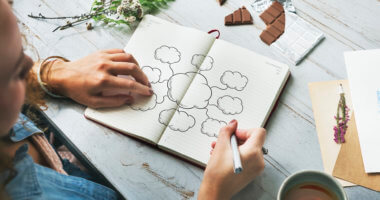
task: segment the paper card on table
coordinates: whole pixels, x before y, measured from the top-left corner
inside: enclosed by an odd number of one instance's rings
[[[351,90],[352,101],[356,116],[356,123],[361,150],[364,164],[365,173],[373,173],[380,172],[380,161],[379,157],[380,153],[380,134],[378,134],[380,127],[380,100],[379,96],[380,88],[380,49],[376,50],[370,50],[350,52],[346,52],[344,53],[348,78]]]
[[[334,132],[333,128],[336,122],[334,118],[336,114],[338,102],[340,97],[338,88],[341,83],[346,97],[346,102],[349,108],[352,108],[351,99],[349,93],[349,86],[347,80],[338,80],[340,81],[335,81],[319,82],[309,83],[309,90],[312,102],[312,105],[320,147],[324,169],[326,173],[331,174],[333,170],[340,148],[339,144],[335,143],[334,138]],[[343,186],[351,186],[355,184],[353,184],[343,180],[339,180]]]
[[[346,142],[342,146],[337,159],[335,166],[333,170],[333,176],[343,179],[362,186],[378,191],[380,191],[380,174],[367,174],[364,169],[364,166],[362,161],[362,157],[358,135],[355,120],[354,111],[351,116],[352,117],[348,124],[348,128],[345,136]]]

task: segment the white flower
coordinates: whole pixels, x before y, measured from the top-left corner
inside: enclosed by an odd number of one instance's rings
[[[120,16],[129,14],[129,12],[136,12],[138,17],[141,18],[142,16],[142,7],[139,1],[140,0],[122,0],[120,4],[117,8],[117,14]]]
[[[138,19],[136,18],[141,19],[143,15],[143,10],[139,0],[122,0],[120,4],[117,8],[117,18],[121,17],[125,19],[126,22],[131,23],[135,22]]]

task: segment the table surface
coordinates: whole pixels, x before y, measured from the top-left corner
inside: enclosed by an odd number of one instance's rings
[[[264,27],[256,14],[252,13],[255,21],[254,25],[227,27],[223,25],[225,16],[243,5],[250,8],[248,0],[228,0],[224,6],[220,7],[215,0],[175,0],[168,9],[162,10],[155,15],[169,21],[204,31],[217,28],[221,31],[221,39],[228,41],[274,59],[289,64],[291,71],[291,77],[267,126],[268,133],[265,145],[269,150],[269,156],[265,157],[266,166],[264,172],[237,195],[235,199],[275,199],[279,188],[283,180],[292,173],[306,169],[323,170],[322,162],[308,90],[308,82],[346,79],[346,75],[343,55],[343,51],[380,48],[380,0],[293,0],[298,15],[324,32],[326,38],[301,64],[294,66],[283,57],[274,52],[258,38]],[[127,199],[195,199],[203,176],[203,170],[137,140],[122,135],[85,119],[83,115],[85,107],[68,100],[48,100],[49,109],[45,112],[67,138],[108,180]],[[60,55],[72,60],[80,58],[99,49],[114,48],[123,48],[133,33],[128,27],[108,27],[96,26],[94,30],[87,31],[84,24],[63,31],[51,32],[61,21],[39,21],[26,16],[31,13],[42,13],[47,16],[75,15],[88,11],[92,0],[73,1],[69,0],[19,0],[14,2],[13,7],[22,31],[26,35],[28,42],[27,50],[34,56],[43,58],[52,55]],[[380,194],[360,186],[345,188],[350,199],[380,199]]]

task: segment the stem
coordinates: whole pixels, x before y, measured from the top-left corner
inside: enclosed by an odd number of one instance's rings
[[[29,17],[36,19],[75,19],[83,17],[81,16],[70,16],[54,17],[47,17],[43,15],[40,13],[39,12],[38,16],[32,14],[28,14],[28,18]]]
[[[82,22],[86,20],[88,20],[92,17],[88,17],[90,18],[85,18],[79,19],[73,22],[71,22],[68,24],[59,26],[55,28],[52,32],[54,32],[59,29],[62,30],[63,30],[67,28],[72,27],[74,25],[79,24],[77,23]]]
[[[342,107],[343,102],[342,101],[342,94],[340,94],[340,97],[337,109],[337,114],[336,118],[337,117],[336,121],[337,125],[337,135],[338,143],[339,143],[343,142],[341,140],[341,128],[340,124],[339,124],[341,120],[340,119],[340,115],[343,108]],[[342,118],[344,117],[344,113],[342,113],[343,117]]]
[[[28,14],[28,18],[29,17],[36,19],[71,19],[86,18],[90,18],[96,16],[100,14],[104,14],[108,12],[109,11],[108,8],[100,12],[90,13],[86,13],[81,15],[71,16],[52,17],[47,17],[39,13],[38,16],[32,14]]]

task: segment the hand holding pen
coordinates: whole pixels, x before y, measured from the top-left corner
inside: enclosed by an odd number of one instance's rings
[[[234,173],[237,174],[241,173],[243,171],[243,167],[241,161],[240,155],[238,147],[238,142],[235,133],[233,133],[230,140],[231,144],[233,158],[234,168]],[[264,147],[262,147],[262,152],[264,155],[268,154],[268,149],[267,149]]]
[[[239,123],[235,120],[232,120],[229,124],[220,130],[217,142],[213,142],[211,146],[213,148],[212,153],[204,174],[204,178],[199,193],[206,192],[209,197],[215,197],[215,199],[227,199],[243,188],[257,176],[261,173],[264,168],[263,145],[266,133],[265,129],[260,128],[248,129],[247,130],[237,129]],[[234,159],[231,141],[231,135],[235,135],[242,165],[245,169],[238,174],[234,174]]]

